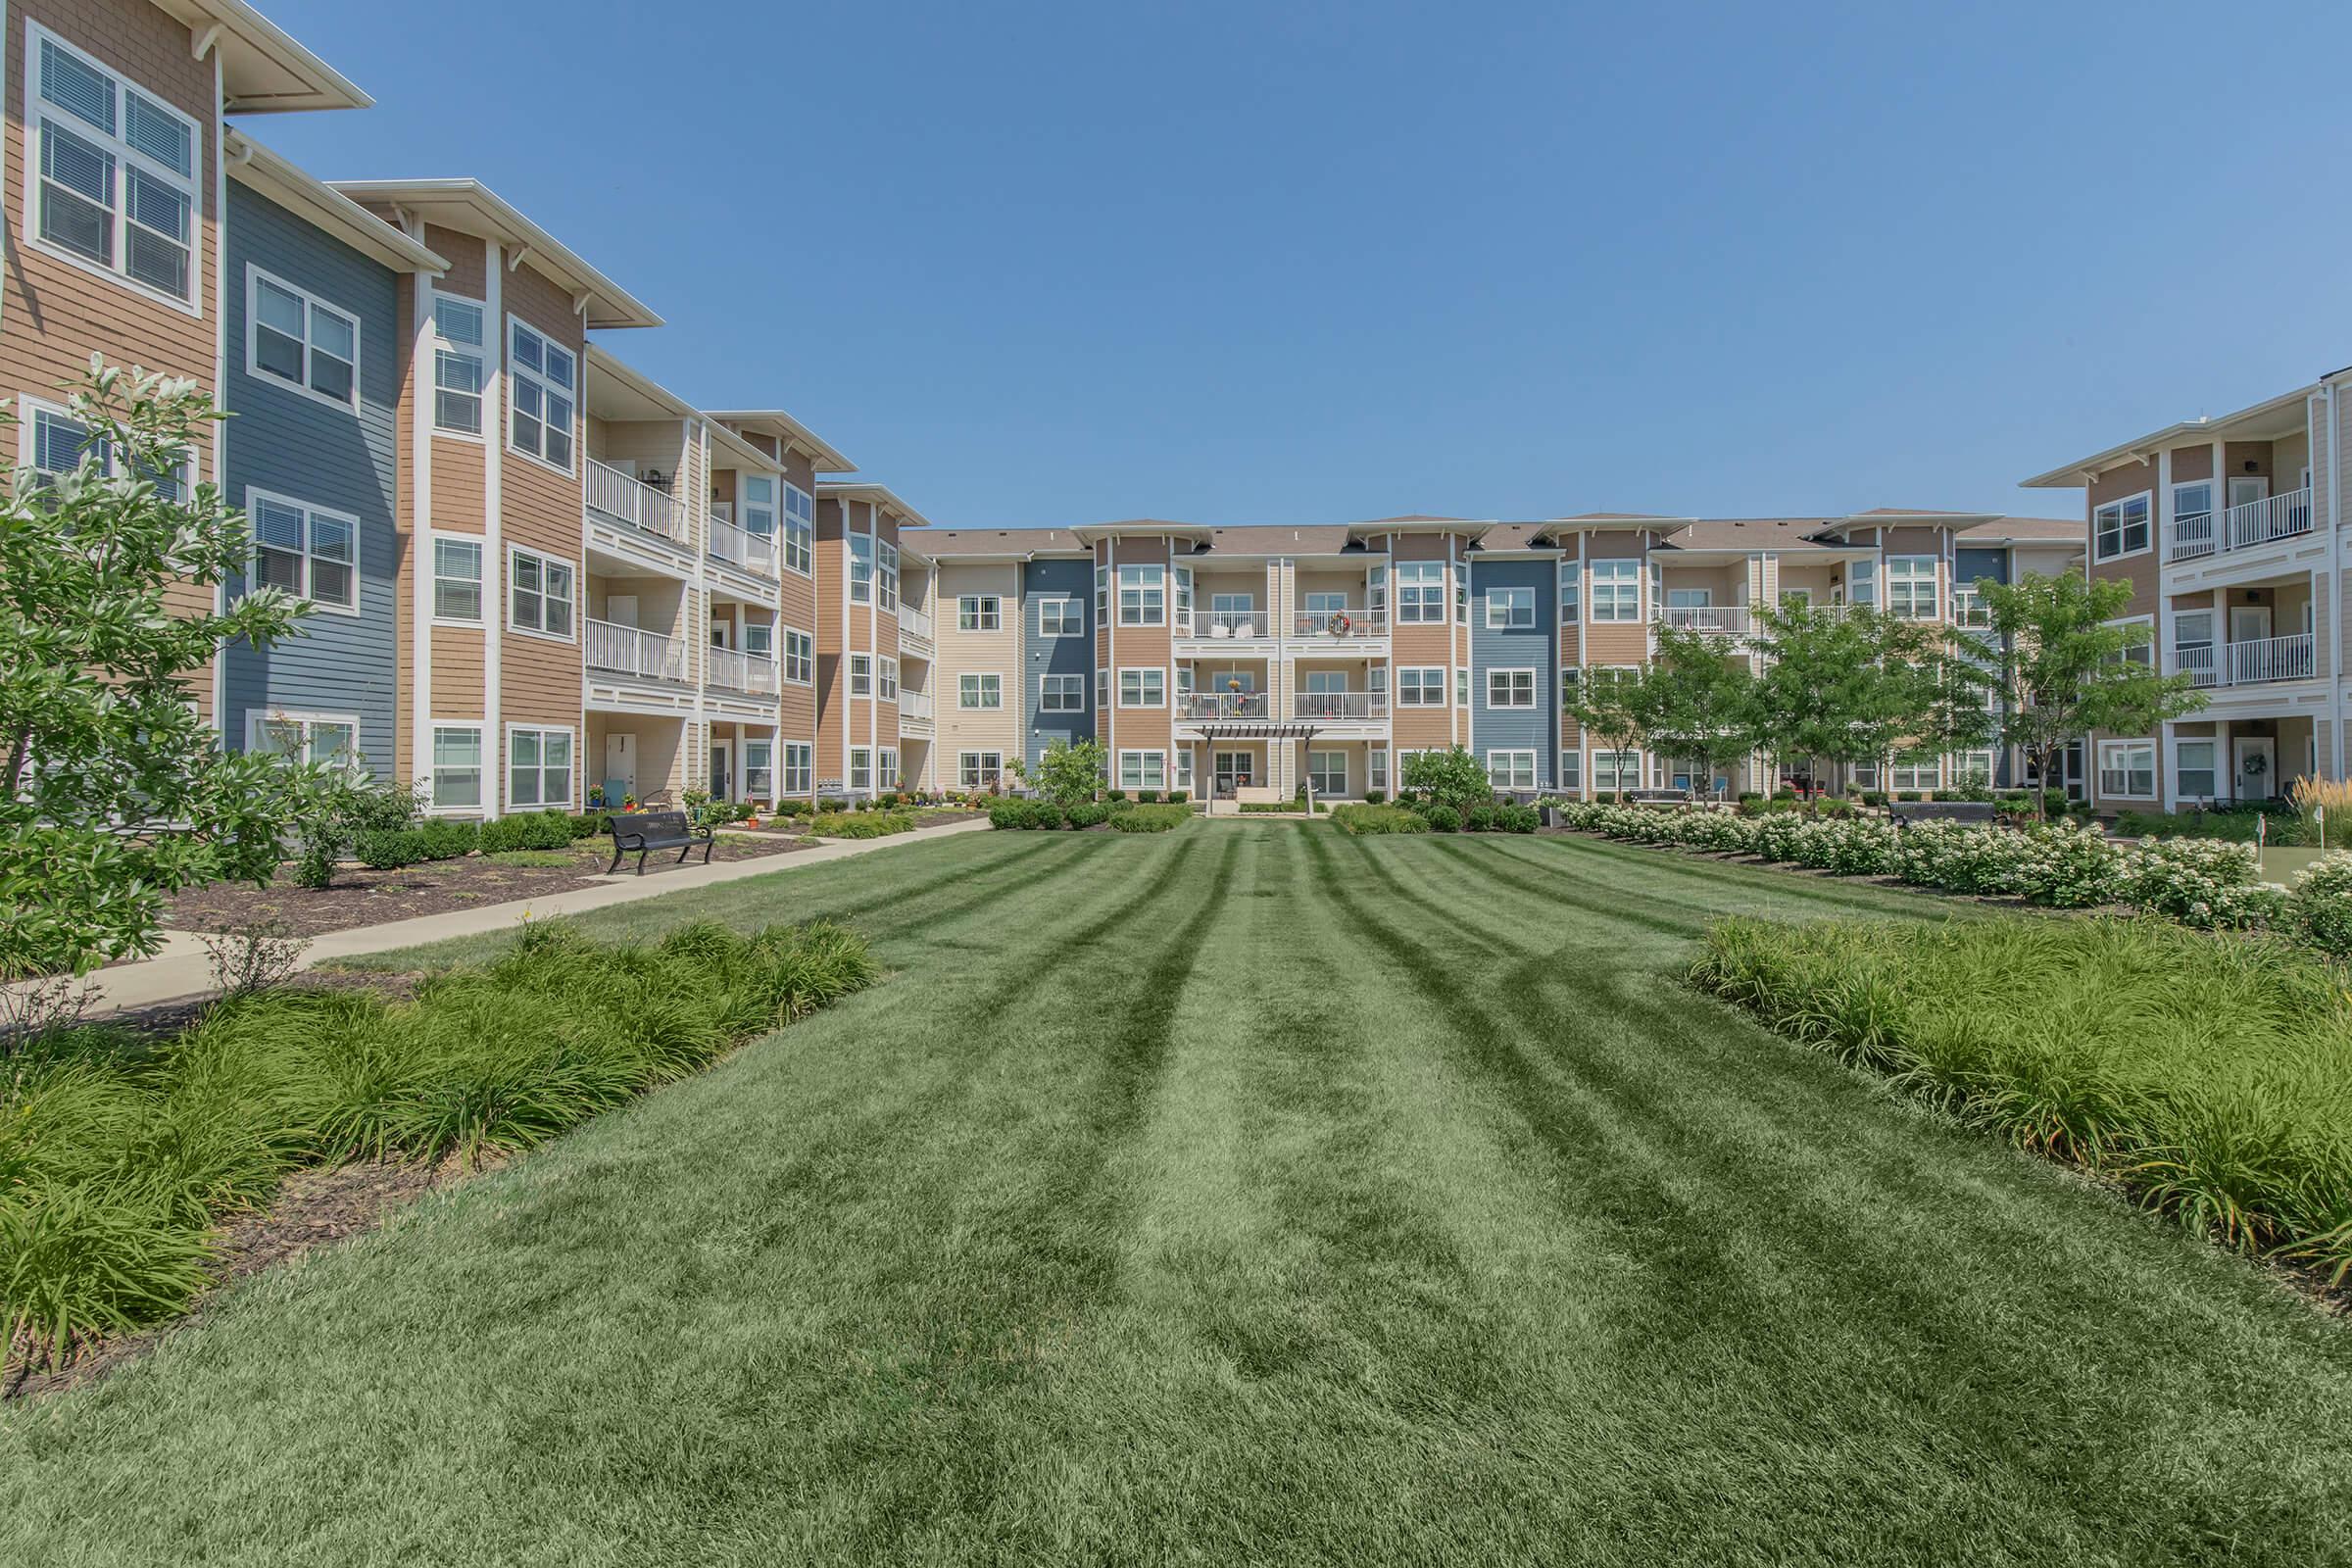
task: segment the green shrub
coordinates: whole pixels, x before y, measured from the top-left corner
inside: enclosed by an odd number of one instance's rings
[[[1443,805],[1431,805],[1422,813],[1431,831],[1447,833],[1459,831],[1464,823],[1462,813],[1450,806]]]
[[[1386,791],[1371,787],[1364,792],[1364,804],[1375,806],[1382,805],[1386,798]]]
[[[1167,792],[1167,800],[1169,804],[1175,804],[1179,805],[1188,804],[1190,799],[1190,792],[1182,789],[1173,789]]]
[[[486,821],[479,826],[476,846],[485,854],[528,848],[527,837],[530,831],[528,819],[520,815],[509,815]]]
[[[2352,957],[2352,853],[2334,852],[2304,869],[2297,877],[2290,894],[2290,916],[2301,936],[2312,945],[2339,958]]]
[[[362,864],[374,869],[395,869],[414,865],[426,858],[427,842],[424,833],[416,829],[370,830],[358,836],[354,852]]]
[[[816,836],[849,839],[871,839],[914,831],[915,823],[911,812],[875,809],[857,813],[839,812],[821,813],[812,820],[808,831]]]
[[[1148,804],[1157,803],[1159,799],[1159,791],[1154,789],[1139,789],[1136,793],[1136,799],[1139,803]]]
[[[1128,795],[1123,789],[1113,788],[1104,792],[1104,800],[1113,803],[1125,803],[1128,799]]]
[[[479,832],[479,825],[470,821],[443,819],[428,819],[418,830],[423,842],[423,859],[442,860],[463,857],[475,848]]]
[[[1169,831],[1190,821],[1194,815],[1188,807],[1160,804],[1135,805],[1129,809],[1112,813],[1108,817],[1109,825],[1117,831],[1133,833],[1152,833]]]
[[[1080,829],[1098,826],[1106,821],[1110,814],[1107,807],[1099,803],[1081,802],[1062,809],[1062,816],[1067,826],[1073,829]]]
[[[1050,801],[1007,799],[999,802],[989,809],[992,826],[1001,829],[1039,830],[1062,827],[1065,819],[1063,808]]]
[[[574,842],[605,834],[610,833],[610,813],[599,809],[568,816],[569,836]]]
[[[1490,805],[1472,806],[1462,812],[1462,827],[1465,832],[1487,832],[1495,830],[1497,823],[1495,808]]]
[[[1541,813],[1537,808],[1523,805],[1512,805],[1497,808],[1497,830],[1518,834],[1533,834],[1541,824]]]
[[[1430,825],[1420,814],[1403,808],[1369,803],[1361,805],[1344,805],[1334,808],[1331,814],[1332,823],[1342,831],[1353,835],[1416,834],[1430,832]]]

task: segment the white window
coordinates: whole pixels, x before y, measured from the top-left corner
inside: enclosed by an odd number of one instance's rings
[[[1558,786],[1564,793],[1577,794],[1582,792],[1582,753],[1578,750],[1571,749],[1560,752],[1558,766]]]
[[[1445,707],[1446,670],[1441,667],[1399,667],[1396,672],[1397,688],[1396,699],[1399,707]]]
[[[262,270],[248,267],[247,366],[249,373],[272,379],[326,403],[357,412],[358,322],[356,317]]]
[[[1536,705],[1536,671],[1532,668],[1519,669],[1490,669],[1488,677],[1488,705],[1490,709],[1533,709]]]
[[[1086,711],[1084,677],[1076,674],[1049,674],[1041,678],[1040,711],[1072,713]]]
[[[1469,598],[1468,569],[1466,565],[1454,568],[1453,575],[1454,599],[1454,623],[1467,626],[1469,622]]]
[[[813,682],[814,651],[812,634],[787,627],[783,633],[783,679],[791,683],[807,685]]]
[[[877,539],[875,543],[877,594],[877,608],[896,611],[899,601],[900,579],[900,552],[897,546],[886,540]]]
[[[2151,667],[2154,662],[2153,615],[2120,617],[2105,624],[2120,628],[2146,628],[2146,633],[2140,639],[2124,647],[2117,656],[2122,662]]]
[[[1446,620],[1444,594],[1444,564],[1436,562],[1399,563],[1395,566],[1397,600],[1397,620],[1403,624],[1440,624]]]
[[[1385,564],[1373,564],[1367,569],[1367,609],[1375,623],[1388,608],[1388,569]]]
[[[958,676],[958,707],[964,710],[993,710],[1002,709],[1002,675],[995,673],[965,673]]]
[[[1157,626],[1165,623],[1164,580],[1166,568],[1155,564],[1124,565],[1118,568],[1119,608],[1119,624],[1131,626]]]
[[[433,614],[435,619],[477,624],[482,620],[483,587],[483,544],[477,539],[434,536],[432,540],[433,581]]]
[[[1389,754],[1386,748],[1375,747],[1368,750],[1367,755],[1368,789],[1386,792],[1388,787]]]
[[[744,532],[759,538],[772,540],[776,529],[777,517],[775,498],[777,480],[772,476],[742,472],[738,477],[738,524]]]
[[[1877,562],[1865,560],[1850,563],[1847,568],[1847,598],[1853,606],[1872,607],[1877,606]]]
[[[850,754],[848,788],[862,791],[872,789],[872,754],[868,748],[852,748]]]
[[[573,735],[569,728],[509,726],[508,735],[508,805],[516,808],[569,808],[572,801],[571,776]]]
[[[1098,668],[1095,675],[1097,709],[1101,710],[1109,707],[1109,671],[1105,668]]]
[[[877,695],[880,700],[896,701],[899,691],[899,664],[894,658],[884,656],[879,659],[877,664]]]
[[[63,475],[73,472],[86,460],[91,460],[100,475],[114,475],[116,468],[110,442],[94,437],[88,427],[69,416],[62,408],[27,397],[18,399],[20,463],[24,467],[47,474]],[[146,473],[162,498],[175,501],[188,488],[190,465],[183,448],[180,460],[169,472]]]
[[[783,486],[784,511],[782,560],[786,568],[804,575],[813,575],[813,497],[787,480]]]
[[[247,750],[251,752],[284,755],[312,763],[341,763],[357,768],[365,762],[358,744],[358,721],[356,716],[323,714],[280,710],[252,710],[247,713]]]
[[[574,576],[572,564],[514,547],[510,554],[510,625],[514,630],[565,640],[571,640]]]
[[[752,800],[768,801],[774,799],[773,744],[771,740],[747,738],[743,744],[744,772],[743,789],[745,797]]]
[[[1488,764],[1491,783],[1498,790],[1532,790],[1536,788],[1536,753],[1531,750],[1491,750],[1488,754]]]
[[[322,608],[357,613],[358,604],[357,518],[257,491],[247,491],[247,514],[253,530],[254,560],[249,581],[253,587],[273,587]]]
[[[966,790],[995,790],[1001,786],[1003,774],[1003,758],[1000,752],[959,752],[958,766],[960,787]]]
[[[1988,787],[1993,783],[1994,769],[1994,754],[1988,750],[1974,750],[1957,756],[1953,779],[1956,786],[1976,785]]]
[[[1038,633],[1041,638],[1057,638],[1083,635],[1086,628],[1083,603],[1075,598],[1041,599],[1038,603]]]
[[[1612,794],[1641,788],[1640,754],[1634,751],[1594,751],[1592,755],[1593,785],[1597,793]]]
[[[1177,626],[1188,629],[1192,628],[1195,600],[1195,575],[1191,567],[1177,566],[1173,571],[1176,600],[1175,609]]]
[[[483,805],[483,732],[479,724],[447,724],[436,722],[431,726],[430,799],[434,809],[479,809]]]
[[[965,595],[958,598],[958,629],[963,632],[994,631],[1001,629],[1001,599],[995,595]]]
[[[1165,786],[1165,753],[1153,751],[1124,751],[1120,753],[1120,788],[1128,790],[1160,789]]]
[[[853,532],[847,536],[850,562],[850,595],[852,603],[866,604],[871,602],[874,567],[874,539],[868,534]]]
[[[850,691],[853,696],[870,696],[872,692],[872,655],[853,654],[848,657]]]
[[[1951,594],[1952,617],[1955,625],[1968,629],[1988,629],[1991,624],[1991,613],[1989,606],[1985,604],[1976,583],[1954,583]]]
[[[1581,564],[1576,562],[1561,562],[1558,572],[1558,591],[1560,610],[1560,622],[1564,625],[1577,623],[1580,618],[1582,571]]]
[[[477,437],[482,431],[482,399],[485,382],[485,312],[481,302],[437,293],[433,294],[434,423],[438,430]]]
[[[1937,559],[1932,556],[1889,557],[1885,561],[1888,614],[1894,618],[1912,620],[1934,620],[1937,618],[1936,584]]]
[[[783,747],[783,770],[780,793],[784,797],[801,797],[810,795],[813,790],[813,746],[807,743],[786,742]]]
[[[1486,594],[1487,625],[1489,629],[1512,629],[1533,627],[1536,622],[1535,589],[1530,585],[1491,587]]]
[[[510,377],[510,448],[567,473],[572,471],[573,419],[577,363],[573,353],[518,319],[511,319],[509,354]]]
[[[1634,622],[1640,620],[1640,563],[1633,560],[1606,560],[1592,563],[1591,568],[1592,583],[1591,618],[1595,623]]]
[[[1471,672],[1466,666],[1455,668],[1455,705],[1466,708],[1469,704],[1470,680]]]
[[[1313,794],[1324,797],[1345,797],[1348,793],[1347,753],[1339,751],[1310,751],[1308,755],[1308,783]]]
[[[2179,796],[2184,800],[2212,800],[2218,796],[2220,778],[2218,742],[2211,739],[2178,738],[2175,744],[2176,785]]]
[[[2099,507],[2093,513],[2093,555],[2095,561],[2106,562],[2141,553],[2149,548],[2149,497],[2144,493]]]
[[[2097,746],[2098,787],[2100,796],[2114,798],[2153,798],[2156,794],[2155,769],[2155,746],[2152,740],[2101,741]]]
[[[1940,787],[1941,767],[1939,759],[1914,762],[1893,762],[1889,768],[1889,788],[1897,793],[1934,791]]]
[[[1098,623],[1106,621],[1109,613],[1109,572],[1107,567],[1098,566],[1095,574],[1096,596],[1096,611]]]
[[[1120,669],[1119,704],[1120,708],[1159,708],[1165,706],[1164,683],[1164,669],[1148,667]]]
[[[36,248],[158,297],[193,315],[198,312],[196,232],[203,213],[197,173],[199,135],[196,122],[119,76],[34,23],[27,29],[28,131],[38,142],[28,153],[26,230]]]
[[[1854,763],[1851,767],[1851,784],[1855,789],[1875,791],[1879,788],[1880,766],[1876,761]]]
[[[877,753],[877,766],[876,787],[881,790],[896,790],[900,781],[899,768],[899,755],[895,749],[885,748]]]
[[[1193,789],[1193,754],[1191,748],[1184,747],[1174,750],[1175,770],[1173,788],[1189,792]]]

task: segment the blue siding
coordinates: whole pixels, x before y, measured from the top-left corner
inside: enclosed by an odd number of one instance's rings
[[[2009,552],[2004,548],[1979,548],[1956,549],[1954,570],[1955,580],[1962,583],[1986,580],[2003,584],[2009,581]]]
[[[1024,565],[1021,596],[1023,667],[1021,715],[1027,760],[1034,765],[1055,739],[1073,743],[1095,737],[1094,692],[1095,637],[1092,560],[1033,560]],[[1037,634],[1039,601],[1057,598],[1074,600],[1086,616],[1086,635],[1042,639]],[[1047,713],[1040,710],[1043,677],[1048,674],[1080,676],[1087,706],[1084,711]]]
[[[301,634],[262,651],[240,643],[225,651],[225,733],[230,747],[243,747],[249,710],[270,707],[358,715],[362,750],[379,776],[388,776],[395,753],[396,662],[394,589],[401,546],[394,527],[396,485],[395,407],[401,359],[397,338],[398,274],[237,182],[228,184],[227,265],[221,281],[228,350],[224,404],[235,416],[225,426],[227,501],[243,510],[249,487],[358,517],[358,615],[317,610],[302,622]],[[356,416],[246,371],[249,263],[357,317],[360,323],[360,410]]]
[[[1471,578],[1473,740],[1480,761],[1485,762],[1491,751],[1533,750],[1536,754],[1538,787],[1550,788],[1556,775],[1558,743],[1556,562],[1545,558],[1475,561]],[[1534,625],[1515,629],[1489,629],[1486,592],[1496,586],[1533,588],[1535,601]],[[1536,703],[1533,709],[1491,709],[1488,705],[1488,671],[1496,668],[1533,668],[1536,673]]]

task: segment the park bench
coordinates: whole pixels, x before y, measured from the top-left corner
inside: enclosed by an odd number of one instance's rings
[[[637,875],[644,875],[646,856],[651,851],[678,848],[677,863],[683,863],[697,843],[703,847],[705,864],[709,863],[715,834],[710,827],[693,827],[684,811],[662,810],[613,814],[609,818],[614,845],[614,856],[606,875],[614,874],[625,856],[633,851],[637,856]]]
[[[1992,802],[1892,802],[1886,808],[1897,829],[1919,821],[1948,821],[1981,825],[1997,821],[1996,808]]]
[[[1626,798],[1632,804],[1642,806],[1687,806],[1692,804],[1692,797],[1689,791],[1670,789],[1641,789],[1627,792]]]

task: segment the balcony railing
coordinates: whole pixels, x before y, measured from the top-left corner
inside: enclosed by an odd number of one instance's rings
[[[589,617],[583,621],[585,632],[585,662],[590,668],[641,679],[674,682],[685,681],[685,647],[680,639]]]
[[[1386,637],[1389,631],[1386,610],[1371,610],[1351,606],[1336,611],[1302,611],[1295,613],[1291,635],[1298,640],[1358,640]]]
[[[1196,610],[1191,612],[1189,626],[1179,625],[1177,635],[1216,640],[1233,639],[1264,639],[1270,636],[1268,612],[1262,611],[1227,612]]]
[[[2215,531],[2213,514],[2209,511],[2190,514],[2176,517],[2174,522],[2172,555],[2174,560],[2189,560],[2211,555],[2214,551]]]
[[[2316,651],[2314,634],[2299,634],[2218,644],[2186,644],[2175,648],[2175,671],[2188,675],[2199,688],[2250,685],[2309,679],[2316,675]]]
[[[589,509],[621,523],[675,543],[683,543],[686,535],[685,509],[669,495],[611,466],[592,459],[586,463],[586,504]]]
[[[775,541],[771,535],[752,533],[714,515],[710,522],[710,535],[707,549],[710,556],[747,570],[769,576],[776,575]]]
[[[2218,515],[2199,512],[2174,519],[2171,558],[2179,562],[2212,556],[2217,550],[2233,551],[2255,548],[2311,532],[2315,526],[2311,490],[2306,487],[2231,507]]]
[[[1320,692],[1306,691],[1294,694],[1292,702],[1292,716],[1304,720],[1365,721],[1385,720],[1389,715],[1388,694],[1384,692]]]
[[[1669,606],[1663,608],[1662,620],[1666,625],[1698,632],[1743,636],[1750,628],[1750,612],[1745,606]]]
[[[898,700],[902,716],[922,719],[934,718],[934,700],[930,692],[902,689]]]
[[[903,637],[910,636],[929,643],[933,637],[933,620],[928,612],[902,603],[898,612],[898,625]]]
[[[1271,711],[1268,694],[1260,692],[1227,693],[1184,693],[1177,696],[1175,716],[1181,720],[1267,719]]]
[[[756,696],[773,695],[778,691],[777,666],[772,659],[753,656],[740,651],[713,647],[709,650],[706,685]]]

